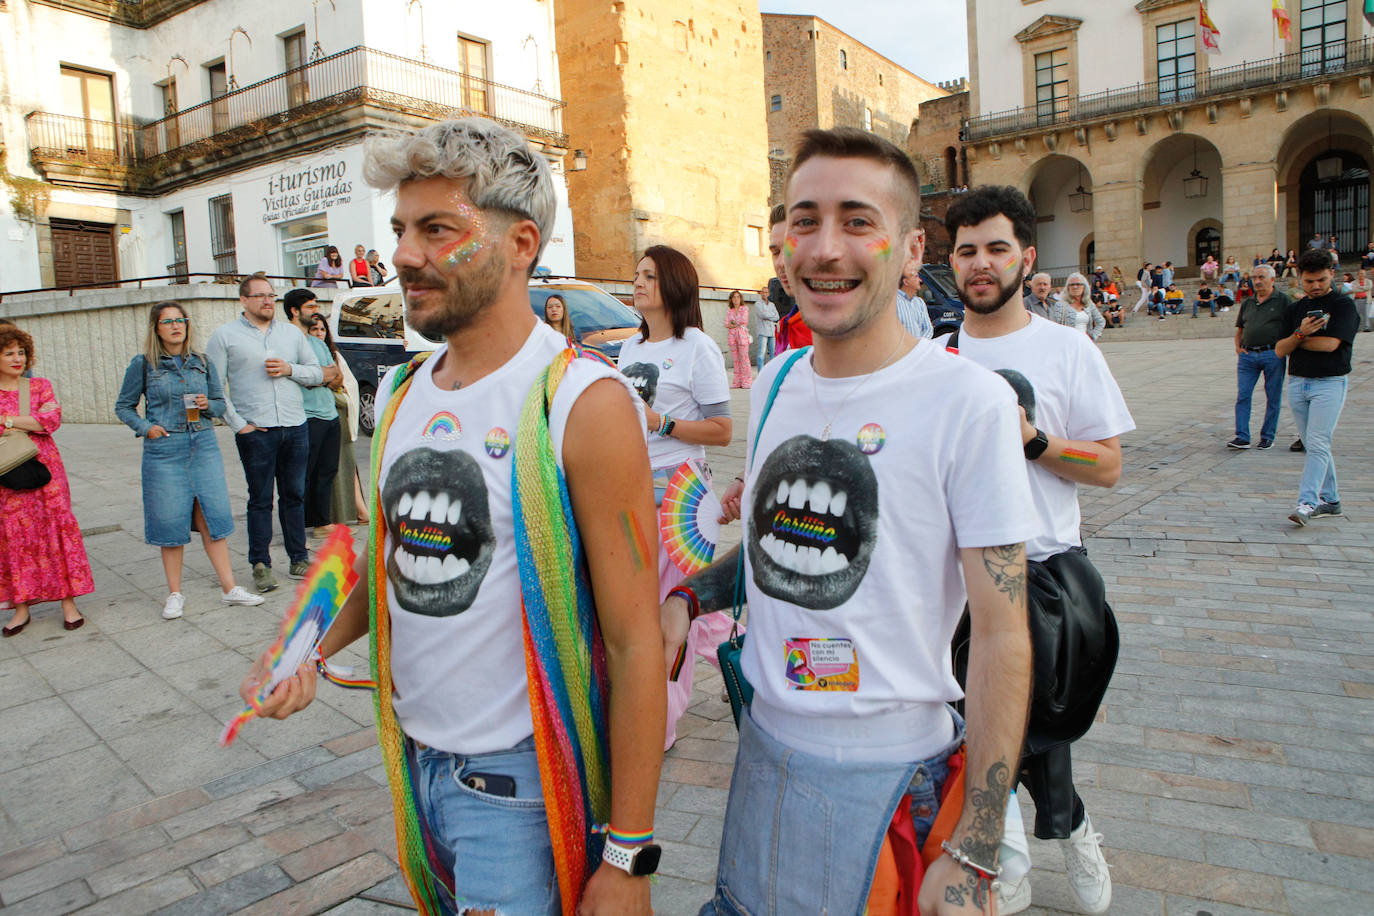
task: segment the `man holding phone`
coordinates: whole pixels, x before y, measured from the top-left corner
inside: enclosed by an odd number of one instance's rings
[[[1280,358],[1289,357],[1289,401],[1306,453],[1297,506],[1288,519],[1303,527],[1313,518],[1342,516],[1331,441],[1344,403],[1352,360],[1353,340],[1359,328],[1358,314],[1352,299],[1332,289],[1335,270],[1328,252],[1310,248],[1298,258],[1298,271],[1305,297],[1295,301],[1288,315],[1289,336],[1278,341],[1274,351]]]

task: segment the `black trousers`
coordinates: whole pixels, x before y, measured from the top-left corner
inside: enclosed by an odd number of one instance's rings
[[[331,503],[333,484],[338,470],[341,441],[341,426],[339,417],[328,419],[308,418],[307,425],[309,444],[305,480],[304,521],[307,528],[331,524]]]
[[[1022,759],[1019,780],[1032,797],[1036,810],[1034,834],[1038,839],[1063,839],[1083,823],[1085,812],[1083,803],[1073,786],[1071,763],[1071,744],[1065,743],[1038,754],[1028,754]]]

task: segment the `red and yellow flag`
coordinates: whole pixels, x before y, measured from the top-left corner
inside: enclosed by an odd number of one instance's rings
[[[1199,32],[1203,49],[1207,54],[1221,54],[1219,40],[1220,33],[1211,19],[1206,8],[1205,0],[1199,0]]]
[[[1284,0],[1273,0],[1273,15],[1280,39],[1287,41],[1292,41],[1291,28],[1291,20],[1289,15],[1286,10]]]

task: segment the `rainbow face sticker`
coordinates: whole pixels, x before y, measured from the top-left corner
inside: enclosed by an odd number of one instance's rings
[[[484,444],[487,454],[494,459],[501,459],[508,453],[511,443],[510,437],[506,430],[500,427],[494,427],[487,433]]]
[[[425,425],[421,433],[421,439],[429,441],[439,440],[444,441],[455,441],[463,435],[461,423],[454,413],[447,411],[441,411],[433,416]]]
[[[797,247],[797,238],[790,234],[786,236],[782,250],[784,258],[791,259],[795,254]]]
[[[861,452],[867,455],[874,455],[884,447],[886,438],[885,431],[879,424],[870,423],[863,426],[859,431],[857,437],[857,444]]]
[[[890,239],[885,237],[880,239],[876,239],[868,242],[866,246],[867,250],[877,258],[883,260],[887,260],[891,258],[893,251]]]
[[[481,211],[467,204],[458,203],[456,208],[459,216],[468,222],[468,228],[459,239],[447,245],[438,252],[437,259],[439,265],[451,270],[468,263],[485,247],[483,241],[485,237],[485,220]]]

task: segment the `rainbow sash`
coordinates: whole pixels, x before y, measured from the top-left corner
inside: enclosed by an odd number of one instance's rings
[[[535,742],[564,916],[573,916],[583,888],[599,860],[603,841],[591,828],[610,819],[610,788],[606,716],[607,679],[605,657],[586,571],[585,554],[574,523],[566,481],[556,462],[548,427],[548,410],[570,361],[584,354],[579,346],[562,351],[531,388],[521,412],[512,465],[512,489],[519,574],[521,578],[525,658]],[[398,851],[403,873],[421,915],[438,916],[454,897],[453,875],[440,866],[429,831],[421,819],[406,741],[392,709],[391,649],[379,478],[389,430],[416,370],[429,354],[420,354],[395,375],[390,397],[375,430],[372,454],[373,508],[369,534],[370,654],[378,734],[395,808]]]

